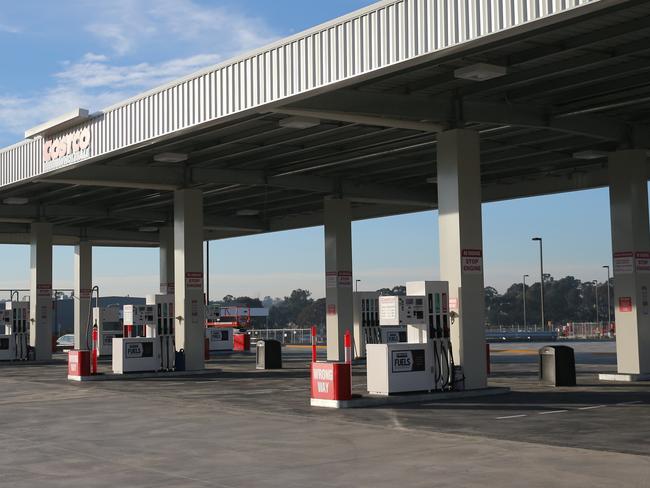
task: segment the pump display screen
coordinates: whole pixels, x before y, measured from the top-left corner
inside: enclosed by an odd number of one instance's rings
[[[7,338],[0,338],[0,350],[8,350],[9,348],[9,339]]]
[[[397,373],[419,371],[425,371],[425,349],[417,349],[415,350],[392,351],[391,354],[392,372]]]

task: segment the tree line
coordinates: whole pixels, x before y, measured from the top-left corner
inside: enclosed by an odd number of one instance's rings
[[[557,325],[569,322],[595,322],[597,309],[599,321],[605,323],[608,317],[607,283],[584,282],[570,275],[556,281],[551,275],[546,275],[544,283],[544,302],[545,320]],[[263,299],[228,295],[218,302],[223,305],[233,305],[270,308],[268,319],[254,322],[255,327],[267,326],[274,328],[296,327],[305,328],[313,325],[324,327],[326,318],[326,306],[324,298],[315,299],[309,290],[296,289],[288,296],[281,298],[264,297]],[[485,316],[486,324],[491,326],[504,325],[524,325],[524,283],[513,283],[502,295],[492,286],[485,287]],[[526,304],[526,325],[540,324],[540,282],[525,285]],[[377,290],[381,295],[406,295],[406,288],[402,284],[389,288]],[[609,292],[613,318],[613,283],[610,282]]]

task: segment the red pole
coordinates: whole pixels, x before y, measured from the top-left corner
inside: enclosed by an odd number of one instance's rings
[[[317,331],[316,326],[312,326],[311,329],[311,333],[312,355],[312,362],[316,362],[317,360],[317,350],[316,346],[317,340]]]
[[[345,331],[344,339],[345,363],[349,365],[350,373],[350,388],[352,388],[352,351],[351,342],[352,344],[350,331],[349,329]]]
[[[345,357],[345,363],[350,364],[351,364],[352,360],[351,339],[351,335],[349,330],[346,330],[344,337]]]
[[[98,329],[97,325],[94,325],[92,333],[92,338],[91,369],[91,374],[97,374],[98,346]]]

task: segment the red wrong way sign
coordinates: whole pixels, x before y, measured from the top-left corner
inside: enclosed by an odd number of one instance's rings
[[[478,249],[463,249],[461,252],[461,267],[462,273],[467,274],[482,274],[483,270],[482,266],[483,266],[482,250]]]

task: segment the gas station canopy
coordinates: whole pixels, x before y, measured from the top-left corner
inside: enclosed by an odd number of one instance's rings
[[[437,208],[436,132],[462,126],[480,132],[482,197],[484,202],[607,186],[607,152],[623,148],[650,148],[650,5],[647,1],[587,0],[482,0],[474,2],[440,2],[433,0],[384,1],[93,114],[82,108],[26,132],[24,141],[0,151],[0,243],[29,243],[30,222],[45,220],[54,224],[55,244],[72,244],[85,237],[95,244],[159,246],[158,229],[173,222],[173,189],[196,188],[203,191],[205,237],[212,240],[323,224],[323,200],[331,196],[350,199],[355,220]]]

